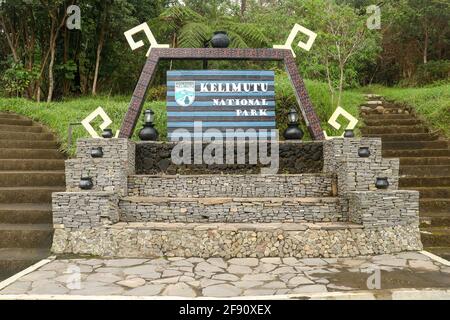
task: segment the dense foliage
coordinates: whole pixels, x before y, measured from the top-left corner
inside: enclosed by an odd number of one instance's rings
[[[16,0],[0,2],[0,94],[49,101],[82,95],[111,94],[131,94],[144,62],[146,48],[131,52],[123,32],[143,22],[149,24],[159,43],[167,43],[174,47],[206,47],[214,30],[226,30],[230,35],[232,47],[270,47],[274,44],[283,44],[294,24],[299,23],[318,33],[318,37],[311,51],[307,52],[294,45],[300,71],[307,78],[325,82],[331,95],[331,107],[342,103],[342,89],[373,83],[415,85],[424,85],[436,81],[448,80],[450,67],[450,0],[387,0],[383,1],[361,0],[183,0]],[[209,68],[268,68],[276,70],[282,66],[274,63],[229,62],[213,62]],[[170,68],[203,68],[202,62],[173,61],[160,64],[155,85],[164,83],[165,71]],[[381,30],[371,30],[365,25],[370,16],[366,11],[367,6],[375,3],[381,7]],[[81,8],[81,30],[66,28],[67,8],[75,4]],[[144,35],[137,35],[137,39],[146,41]]]

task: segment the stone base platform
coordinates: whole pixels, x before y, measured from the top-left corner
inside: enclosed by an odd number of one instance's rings
[[[52,251],[57,254],[82,254],[106,257],[209,257],[233,258],[238,257],[295,257],[299,258],[324,257],[353,257],[361,255],[381,254],[422,249],[418,228],[414,226],[402,226],[371,228],[365,228],[360,225],[347,223],[287,223],[241,224],[219,223],[215,224],[179,223],[125,223],[121,222],[113,225],[87,229],[55,229]]]

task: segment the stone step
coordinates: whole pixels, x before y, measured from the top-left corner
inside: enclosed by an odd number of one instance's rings
[[[450,227],[450,212],[446,215],[440,214],[442,215],[433,215],[421,216],[420,219],[420,224],[421,228],[436,227]]]
[[[23,119],[24,117],[20,115],[12,113],[4,112],[0,112],[0,118],[13,119]]]
[[[450,199],[448,198],[432,198],[428,199],[420,199],[419,203],[420,207],[420,213],[424,215],[425,216],[432,216],[436,215],[439,216],[443,215],[450,214]]]
[[[12,204],[0,204],[0,223],[7,224],[52,224],[52,209],[50,203],[14,203]]]
[[[0,248],[50,248],[52,241],[53,232],[52,225],[48,224],[0,224]]]
[[[450,187],[403,187],[403,189],[408,190],[416,190],[420,192],[420,197],[421,199],[432,198],[449,198],[450,200]]]
[[[65,170],[65,161],[61,159],[60,160],[40,159],[8,159],[0,161],[0,171],[22,171],[51,170]]]
[[[399,187],[434,187],[450,187],[450,177],[448,176],[442,176],[440,177],[425,177],[421,178],[417,177],[401,177],[399,180]]]
[[[428,228],[421,228],[421,239],[424,247],[450,247],[450,228],[446,227],[432,227]]]
[[[364,134],[389,134],[410,133],[427,133],[429,132],[428,128],[421,126],[412,126],[408,125],[406,126],[402,126],[396,125],[398,126],[373,126],[361,128],[361,133]]]
[[[3,132],[18,132],[37,133],[42,133],[43,129],[42,127],[38,126],[30,126],[10,125],[1,125],[0,123],[0,134]]]
[[[384,108],[379,108],[379,104],[372,107],[364,106],[363,105],[360,111],[362,117],[366,117],[369,115],[410,115],[410,111],[401,108],[397,108],[382,106]]]
[[[391,120],[396,119],[416,119],[413,115],[409,114],[372,114],[374,113],[370,114],[365,116],[365,119],[370,120],[382,120],[387,119]]]
[[[383,150],[393,150],[416,149],[448,149],[448,141],[444,140],[438,140],[434,141],[397,141],[383,142],[382,145]]]
[[[0,140],[0,149],[9,149],[7,148],[14,149],[57,149],[58,145],[57,141],[51,140],[40,141],[24,140]]]
[[[64,155],[57,150],[53,149],[0,149],[0,159],[64,159]]]
[[[65,171],[5,171],[0,173],[0,187],[19,187],[26,186],[24,187],[43,186],[59,186],[65,185]]]
[[[434,134],[426,133],[392,133],[388,134],[364,134],[361,136],[366,137],[377,138],[381,138],[383,142],[396,141],[434,141],[439,139],[439,136],[438,136]]]
[[[0,125],[9,125],[28,126],[32,126],[33,124],[32,120],[27,119],[13,118],[5,118],[0,116]]]
[[[248,197],[252,198],[263,197],[328,197],[333,195],[333,184],[335,180],[332,175],[324,174],[273,175],[267,176],[249,174],[249,175],[162,175],[142,175],[130,176],[128,180],[128,191],[130,196],[157,197],[194,197],[198,198],[209,197]]]
[[[433,166],[446,165],[450,166],[450,157],[400,157],[400,165],[403,166]]]
[[[21,132],[15,132],[4,131],[0,132],[0,140],[31,140],[35,141],[44,140],[54,140],[54,137],[52,133],[43,133]]]
[[[422,123],[419,119],[411,118],[407,118],[409,119],[381,119],[377,120],[373,119],[372,120],[366,119],[363,120],[366,126],[379,126],[398,125],[405,126],[410,125],[415,126],[413,125],[418,125]]]
[[[368,108],[375,109],[380,106],[384,108],[385,109],[392,109],[399,110],[397,109],[406,110],[404,107],[398,107],[398,106],[394,104],[390,104],[382,101],[368,101],[360,106],[363,108],[363,107]]]
[[[342,219],[342,212],[340,200],[332,197],[326,198],[185,198],[163,197],[127,197],[120,200],[119,205],[121,212],[120,220],[130,222],[162,222],[215,223],[239,223],[308,222],[338,221]]]
[[[49,257],[51,253],[49,249],[35,249],[13,248],[2,248],[0,251],[0,281],[4,280],[23,270],[45,258]]]
[[[0,187],[0,203],[41,203],[46,202],[51,203],[51,194],[54,192],[61,192],[65,190],[65,186],[60,186],[56,187]]]
[[[400,176],[411,177],[431,177],[450,176],[450,165],[432,165],[428,166],[426,165],[420,166],[416,166],[412,165],[410,166],[400,165],[400,171],[399,169]]]
[[[427,247],[423,249],[438,256],[449,261],[450,261],[450,247]]]
[[[416,150],[384,150],[382,151],[383,157],[389,158],[395,157],[393,158],[406,157],[449,157],[450,155],[450,149],[418,149]]]

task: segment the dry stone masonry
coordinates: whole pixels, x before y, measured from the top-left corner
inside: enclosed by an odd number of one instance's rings
[[[381,254],[421,249],[418,221],[418,192],[398,190],[398,159],[382,159],[381,139],[337,139],[324,142],[302,143],[281,143],[280,148],[291,164],[276,175],[255,175],[258,166],[246,165],[244,172],[224,167],[189,165],[180,168],[162,160],[169,160],[173,143],[151,142],[139,142],[135,153],[135,143],[125,139],[88,139],[78,141],[77,158],[66,162],[67,192],[53,194],[53,204],[55,232],[53,246],[54,253],[70,253],[117,257],[195,256],[200,257],[342,257],[373,254]],[[92,176],[94,183],[93,190],[81,191],[78,186],[82,175]],[[299,162],[312,152],[309,174],[298,174]],[[377,190],[375,183],[378,177],[387,177],[391,186],[386,190]],[[103,147],[104,158],[92,159],[90,153],[92,148]],[[363,158],[357,153],[361,147],[369,147],[370,156]]]

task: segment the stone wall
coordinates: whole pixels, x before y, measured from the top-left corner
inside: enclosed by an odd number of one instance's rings
[[[80,139],[77,144],[77,151],[76,158],[72,159],[66,161],[66,191],[71,192],[77,192],[82,190],[78,187],[81,177],[88,177],[92,178],[94,186],[92,191],[115,191],[124,196],[128,194],[127,176],[135,173],[135,144],[127,139]],[[104,154],[102,158],[91,158],[91,150],[97,147],[102,147]]]
[[[194,164],[193,155],[191,165],[176,165],[171,162],[171,152],[176,143],[166,142],[138,142],[136,145],[136,173],[140,175],[144,174],[151,175],[163,173],[172,175],[179,174],[185,175],[200,174],[218,174],[222,173],[237,174],[259,174],[262,167],[265,167],[260,164],[250,164],[234,165],[208,165],[204,164],[200,165]],[[280,141],[279,146],[279,174],[286,173],[292,174],[309,173],[318,173],[322,172],[323,164],[323,146],[322,142],[286,142]],[[235,160],[238,154],[238,147],[234,148]],[[248,146],[244,157],[248,160]],[[203,144],[203,149],[208,145]],[[270,152],[270,145],[268,149]],[[225,149],[223,154],[225,155]]]
[[[328,197],[333,196],[333,186],[335,182],[334,176],[330,174],[302,174],[298,175],[271,175],[267,176],[257,175],[198,175],[194,176],[182,175],[175,175],[171,176],[163,175],[154,176],[142,175],[130,176],[128,180],[128,195],[133,196],[172,197],[283,197]]]
[[[349,216],[350,222],[361,224],[367,228],[381,227],[403,225],[407,225],[413,227],[419,227],[419,191],[399,191],[375,192],[359,191],[357,192],[351,192],[349,198]]]
[[[342,221],[342,212],[340,200],[336,198],[231,198],[204,198],[200,199],[190,198],[169,198],[157,197],[153,198],[129,197],[120,201],[121,221],[156,222],[193,222],[214,223],[219,222],[238,223],[301,222],[319,222]]]
[[[53,193],[52,198],[53,222],[55,228],[63,228],[68,231],[72,230],[89,229],[116,223],[119,221],[119,211],[118,206],[119,200],[116,194],[112,192],[62,192],[58,193]]]
[[[65,229],[56,229],[52,251],[58,254],[68,253],[93,255],[107,257],[159,257],[163,256],[190,257],[221,257],[225,258],[240,257],[296,257],[301,258],[312,257],[352,257],[360,255],[386,254],[411,250],[422,250],[418,228],[407,226],[401,226],[366,229],[359,225],[337,224],[234,224],[219,224],[143,223],[120,223],[104,228],[82,229],[72,232]]]
[[[344,196],[351,191],[376,191],[375,183],[377,177],[388,177],[390,185],[389,190],[397,190],[399,177],[399,159],[382,159],[382,143],[380,138],[364,138],[360,139],[335,139],[324,142],[324,172],[337,174],[339,194]],[[358,150],[362,147],[368,147],[371,154],[369,158],[363,158],[358,156]]]

